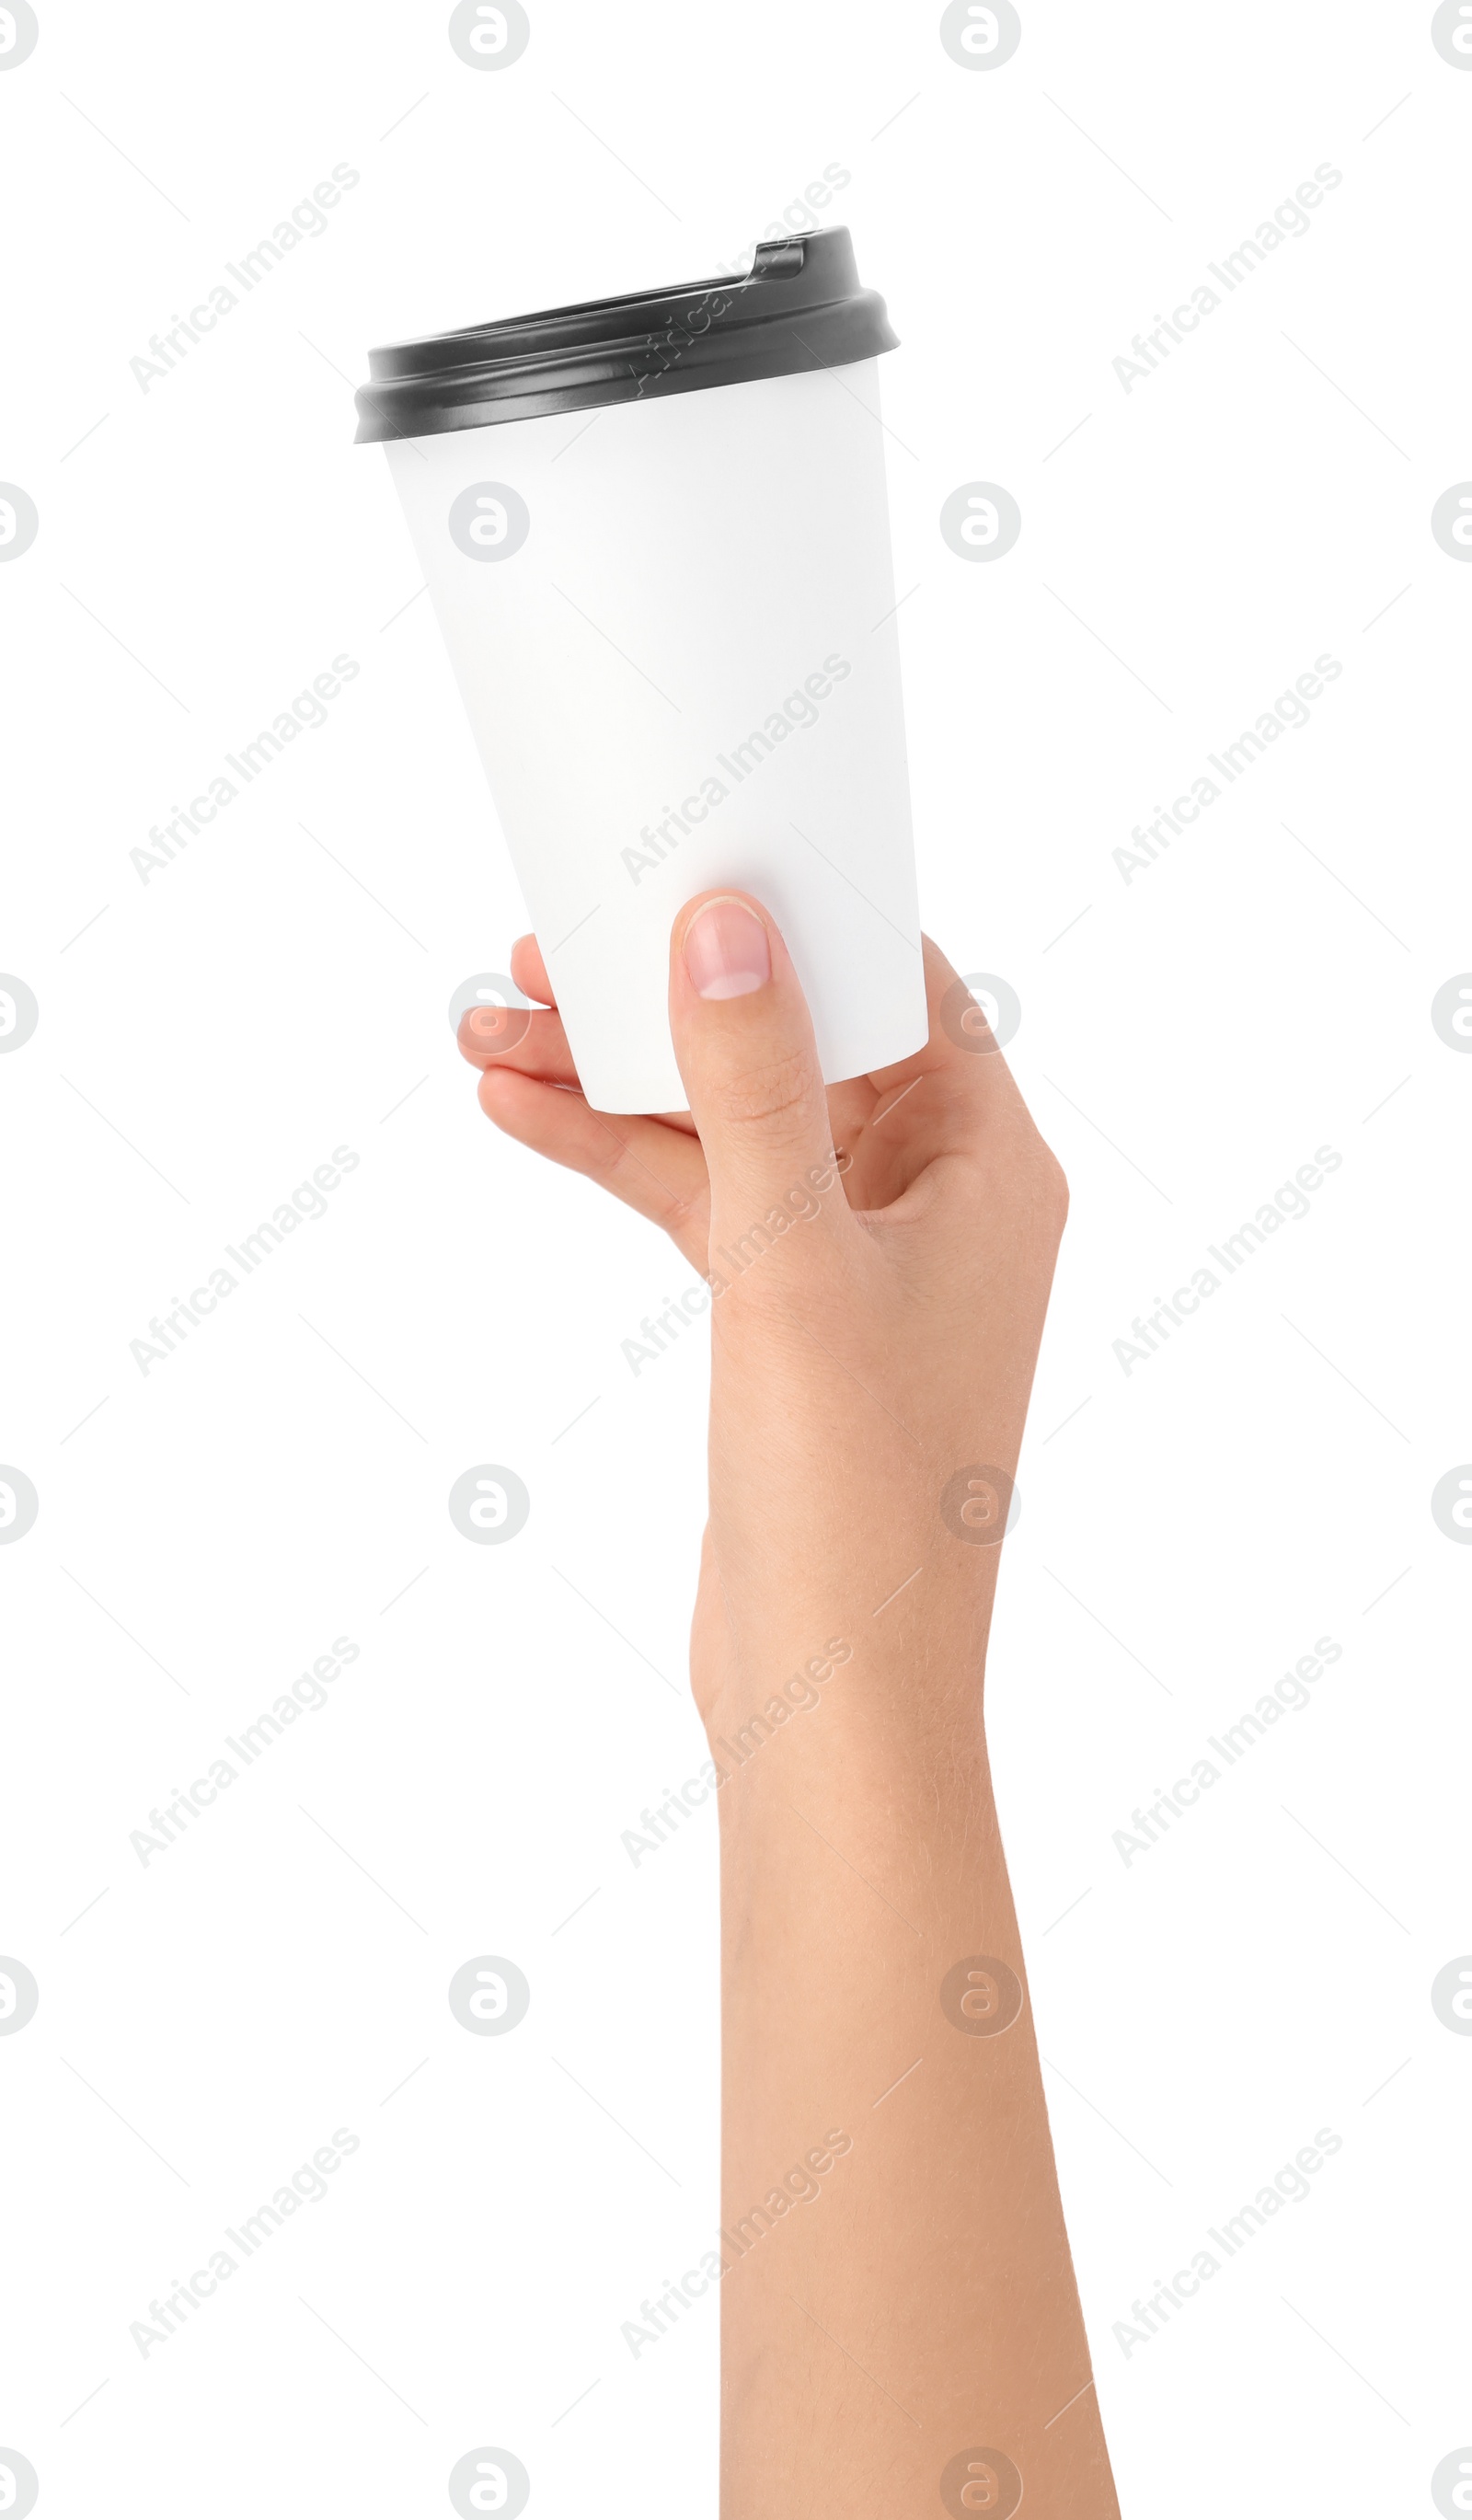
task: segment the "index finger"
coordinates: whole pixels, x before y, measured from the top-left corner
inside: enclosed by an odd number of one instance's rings
[[[880,1097],[870,1123],[874,1126],[914,1088],[924,1086],[907,1105],[910,1127],[939,1124],[943,1136],[972,1141],[977,1133],[1003,1117],[1026,1117],[1026,1108],[983,1007],[928,935],[922,939],[929,1032],[925,1045],[909,1058],[871,1073],[870,1081]]]

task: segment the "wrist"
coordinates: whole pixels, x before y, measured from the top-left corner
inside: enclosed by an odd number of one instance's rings
[[[948,1887],[942,1905],[968,1901],[972,1856],[995,1838],[992,1786],[985,1741],[979,1670],[944,1679],[924,1657],[900,1658],[837,1639],[836,1647],[794,1668],[786,1684],[763,1693],[731,1685],[706,1712],[712,1784],[723,1836],[753,1868],[781,1863],[781,1845],[795,1822],[825,1835],[861,1871]]]
[[[896,1760],[932,1764],[980,1739],[984,1669],[995,1565],[978,1586],[970,1568],[918,1568],[888,1597],[854,1612],[853,1584],[816,1586],[800,1604],[763,1597],[747,1620],[728,1598],[720,1634],[691,1655],[692,1686],[714,1760],[733,1774],[759,1762],[790,1776],[892,1768]]]

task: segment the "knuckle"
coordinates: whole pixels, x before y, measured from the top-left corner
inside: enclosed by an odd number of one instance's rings
[[[778,1054],[724,1084],[719,1098],[723,1120],[733,1133],[774,1136],[796,1132],[796,1126],[809,1112],[812,1091],[810,1064],[805,1053],[794,1051]]]
[[[594,1177],[607,1185],[627,1165],[630,1152],[629,1140],[599,1114],[590,1114],[597,1122],[597,1128],[589,1133],[587,1144],[588,1169]]]
[[[666,1194],[667,1202],[659,1213],[658,1222],[677,1244],[697,1226],[704,1214],[704,1201],[669,1191]]]
[[[1057,1159],[1030,1122],[992,1140],[982,1162],[974,1168],[967,1189],[968,1197],[982,1216],[1008,1211],[1028,1233],[1054,1245],[1060,1240],[1068,1216],[1070,1196],[1066,1175]]]
[[[694,1225],[701,1202],[676,1190],[641,1156],[630,1138],[602,1122],[589,1147],[589,1172],[602,1186],[651,1217],[678,1241]]]
[[[1059,1235],[1067,1222],[1070,1204],[1070,1191],[1066,1175],[1060,1162],[1048,1147],[1040,1142],[1040,1203]]]
[[[1038,1228],[1054,1243],[1061,1238],[1069,1210],[1069,1189],[1063,1167],[1036,1130],[1031,1130],[1020,1153],[1018,1171],[1026,1201]]]

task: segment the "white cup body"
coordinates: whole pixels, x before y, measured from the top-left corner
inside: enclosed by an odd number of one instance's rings
[[[779,922],[809,998],[825,1080],[851,1078],[913,1055],[926,1030],[876,358],[843,367],[392,442],[385,448],[588,1100],[608,1112],[673,1110],[686,1104],[666,1016],[669,933],[679,907],[709,887],[737,887],[761,897]]]

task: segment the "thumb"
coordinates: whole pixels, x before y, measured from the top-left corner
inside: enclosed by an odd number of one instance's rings
[[[809,1010],[783,940],[770,914],[749,895],[725,892],[700,895],[678,916],[671,940],[670,1019],[676,1054],[710,1173],[713,1222],[737,1234],[765,1223],[776,1208],[813,1217],[818,1195],[835,1187],[830,1122]]]

